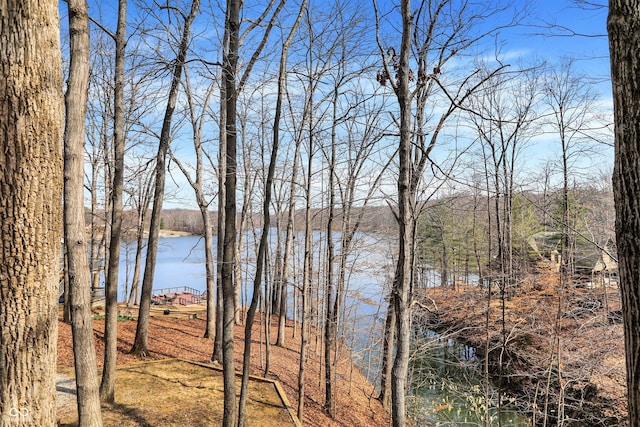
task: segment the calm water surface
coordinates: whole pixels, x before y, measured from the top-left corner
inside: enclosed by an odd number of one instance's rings
[[[480,426],[487,411],[492,425],[497,425],[497,412],[494,405],[487,410],[484,401],[482,376],[473,349],[448,339],[442,339],[432,331],[417,331],[414,347],[415,355],[410,365],[411,396],[407,399],[410,410],[419,426]],[[354,255],[350,257],[351,270],[347,278],[349,290],[344,304],[347,318],[342,320],[346,326],[344,338],[353,350],[355,362],[374,384],[380,383],[377,375],[381,350],[381,335],[384,325],[386,304],[384,297],[392,273],[388,246],[372,237],[363,235],[364,249],[354,251]],[[160,238],[154,282],[154,289],[185,286],[205,292],[204,240],[198,236],[182,236],[180,237]],[[124,299],[125,283],[130,283],[134,268],[135,242],[123,244],[120,271],[120,299]],[[503,411],[500,423],[506,427],[522,427],[530,425],[524,417],[513,411]],[[253,266],[248,263],[243,266],[244,281],[251,284]],[[253,259],[252,253],[245,250],[244,257],[249,260]],[[293,260],[302,266],[301,257]],[[253,247],[253,243],[249,241],[246,246]]]

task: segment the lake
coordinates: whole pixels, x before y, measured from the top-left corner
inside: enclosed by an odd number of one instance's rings
[[[497,422],[497,415],[495,407],[486,408],[483,401],[483,377],[474,350],[450,339],[442,339],[432,331],[420,331],[415,334],[414,349],[421,349],[412,360],[410,368],[411,396],[407,399],[409,412],[413,415],[419,425],[468,426],[482,425],[484,413],[488,410],[491,420]],[[354,361],[375,385],[379,383],[379,368],[381,349],[381,337],[384,326],[386,305],[384,298],[392,278],[392,245],[383,237],[359,233],[355,248],[349,258],[349,272],[346,278],[348,290],[345,300],[344,339],[352,350]],[[205,292],[204,238],[198,236],[160,237],[153,289],[186,286]],[[119,281],[119,299],[124,301],[125,283],[130,283],[133,272],[136,245],[134,241],[122,245]],[[243,257],[243,290],[253,279],[253,239],[251,235],[247,235]],[[501,425],[507,427],[522,427],[531,425],[526,418],[514,411],[504,411],[501,416]],[[300,237],[294,240],[295,255],[293,263],[301,268],[304,238]],[[316,232],[314,238],[317,245],[316,254],[324,254],[324,244],[321,233]],[[314,269],[317,276],[320,259],[316,256]],[[438,278],[434,277],[434,283],[438,283]]]

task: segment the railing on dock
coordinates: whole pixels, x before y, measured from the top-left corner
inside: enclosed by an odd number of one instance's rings
[[[194,295],[201,296],[201,291],[191,287],[185,286],[176,286],[178,287],[173,287],[157,289],[154,289],[153,292],[154,295],[162,294],[177,293],[190,293]]]
[[[204,296],[200,290],[186,286],[180,286],[178,287],[174,287],[158,289],[155,289],[152,296],[152,303],[160,305],[179,305],[198,304],[204,300]]]

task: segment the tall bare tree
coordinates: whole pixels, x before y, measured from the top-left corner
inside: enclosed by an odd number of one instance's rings
[[[220,157],[219,173],[224,175],[224,185],[218,192],[224,192],[224,205],[219,207],[219,211],[224,210],[222,237],[218,233],[218,247],[222,238],[222,265],[220,269],[219,284],[222,290],[222,360],[224,375],[224,411],[223,426],[236,425],[237,413],[235,405],[234,325],[236,318],[236,297],[237,293],[235,276],[237,259],[237,204],[236,200],[237,178],[237,106],[238,96],[247,82],[254,66],[257,62],[282,9],[287,1],[280,0],[274,9],[275,0],[271,0],[258,18],[248,21],[248,26],[241,34],[240,29],[240,10],[242,2],[235,0],[226,0],[223,60],[222,64],[221,111],[221,125],[225,130],[220,132],[225,141],[220,140],[221,150],[225,155]],[[238,65],[240,43],[254,29],[262,24],[268,16],[268,22],[264,26],[264,31],[241,74]],[[213,360],[216,355],[216,344],[214,343]]]
[[[640,241],[638,237],[640,230],[640,135],[640,89],[637,84],[640,73],[640,9],[634,0],[609,0],[608,28],[614,103],[615,137],[615,161],[613,183],[616,211],[616,233],[619,262],[620,286],[622,296],[623,324],[624,328],[629,416],[629,426],[634,427],[640,426],[640,308],[640,290],[637,285],[640,281]]]
[[[417,198],[427,163],[437,170],[442,168],[429,156],[441,138],[447,124],[467,103],[468,99],[492,74],[481,76],[476,69],[467,70],[457,69],[454,59],[496,31],[501,24],[488,29],[479,27],[490,16],[497,22],[503,21],[500,15],[508,9],[499,2],[484,4],[452,0],[418,1],[414,11],[409,0],[402,0],[399,10],[402,23],[398,50],[381,36],[380,12],[375,1],[376,37],[383,65],[376,78],[382,86],[389,85],[395,94],[398,106],[397,124],[399,128],[398,150],[397,211],[399,249],[394,281],[391,292],[396,320],[396,354],[392,371],[392,422],[394,426],[405,426],[405,402],[406,382],[409,357],[409,338],[411,331],[411,309],[413,294],[415,243],[415,230],[421,205]],[[428,105],[441,105],[442,113],[429,114]],[[448,80],[440,77],[447,74],[457,75],[458,79]],[[515,19],[507,17],[504,25],[512,25]]]
[[[135,171],[132,178],[135,183],[129,194],[133,207],[137,214],[135,230],[136,238],[136,248],[134,260],[134,270],[131,282],[130,293],[127,302],[128,307],[138,304],[139,305],[141,289],[140,278],[142,267],[142,253],[145,246],[144,237],[145,223],[149,205],[151,201],[153,193],[153,175],[150,171],[153,167],[153,163],[143,162]]]
[[[221,280],[223,305],[222,328],[222,357],[224,388],[224,402],[223,427],[234,427],[236,423],[236,399],[234,349],[235,293],[233,276],[234,268],[236,241],[236,153],[237,149],[236,120],[236,112],[237,94],[236,79],[238,64],[240,17],[241,2],[237,0],[226,0],[224,47],[222,68],[223,74],[224,98],[220,98],[225,112],[225,122],[220,124],[226,128],[224,134],[225,140],[219,143],[225,145],[224,167],[225,173],[224,189],[225,193],[224,208],[224,231],[222,255]]]
[[[557,291],[558,301],[552,347],[553,351],[547,374],[544,405],[544,423],[547,423],[548,416],[549,394],[552,378],[556,381],[558,390],[556,417],[558,425],[565,423],[565,399],[566,379],[564,379],[563,347],[564,343],[561,342],[562,320],[565,310],[565,303],[571,288],[575,271],[575,233],[570,232],[575,229],[575,221],[571,221],[572,202],[570,196],[570,179],[572,171],[580,159],[588,156],[589,151],[593,151],[588,143],[593,141],[590,130],[594,129],[598,122],[592,113],[596,99],[595,94],[586,77],[579,74],[570,60],[565,59],[547,75],[544,86],[545,103],[551,110],[551,125],[560,145],[562,185],[559,219],[557,220],[562,237],[560,244],[560,284]]]
[[[166,170],[166,159],[171,141],[171,128],[173,116],[176,106],[182,73],[186,58],[191,36],[191,27],[199,11],[200,0],[193,0],[188,14],[180,13],[184,21],[177,54],[171,73],[171,83],[161,130],[156,161],[154,195],[146,258],[145,269],[142,286],[136,334],[131,352],[141,356],[148,356],[148,328],[153,281],[157,256],[157,251],[161,218],[160,219],[164,197]]]
[[[547,74],[544,83],[544,101],[551,111],[551,119],[552,133],[556,135],[560,144],[562,187],[561,216],[559,220],[563,235],[561,259],[562,273],[570,274],[575,271],[574,259],[575,255],[569,249],[576,244],[572,240],[569,232],[570,225],[570,181],[572,170],[576,170],[579,162],[594,153],[596,147],[597,129],[599,121],[594,112],[597,99],[592,83],[586,76],[579,73],[570,59],[564,59]]]
[[[112,70],[112,51],[107,56],[107,50],[111,50],[109,45],[111,41],[111,32],[98,31],[91,38],[89,94],[86,127],[86,164],[90,170],[85,181],[86,188],[90,195],[91,230],[90,235],[89,254],[91,273],[91,285],[92,291],[97,291],[100,286],[101,274],[106,272],[104,262],[108,256],[106,245],[109,241],[110,229],[108,216],[110,212],[110,193],[108,189],[111,185],[111,167],[110,142],[112,138],[111,124],[113,117],[113,101],[114,95]]]
[[[306,159],[304,182],[305,203],[303,272],[302,287],[300,291],[301,303],[301,335],[300,356],[298,378],[298,419],[303,420],[306,382],[306,370],[309,348],[309,343],[313,318],[312,312],[313,255],[312,193],[314,173],[315,152],[318,151],[316,137],[320,123],[316,115],[316,110],[321,101],[317,99],[322,97],[319,90],[320,83],[330,67],[332,62],[333,55],[330,47],[322,46],[323,50],[321,55],[317,50],[316,42],[322,40],[320,36],[330,32],[325,21],[322,26],[317,26],[313,19],[314,9],[308,3],[304,15],[304,57],[303,72],[298,75],[299,82],[304,89],[304,104],[302,110],[302,118],[299,122],[296,131],[296,151],[300,150],[299,146],[304,138],[306,145]],[[322,319],[318,316],[318,322]]]
[[[303,0],[296,19],[282,47],[280,58],[278,81],[278,86],[273,125],[273,140],[267,175],[264,185],[263,216],[263,228],[257,253],[255,277],[253,283],[253,293],[245,325],[245,342],[243,358],[243,371],[239,405],[238,427],[242,427],[245,423],[246,417],[246,403],[248,388],[252,333],[253,325],[261,290],[263,269],[266,264],[266,256],[270,226],[270,214],[271,196],[280,140],[280,123],[285,85],[285,77],[287,61],[287,52],[300,22],[306,6],[306,0]]]
[[[195,176],[191,175],[186,165],[170,151],[171,158],[181,171],[194,191],[197,204],[202,217],[204,229],[205,257],[206,299],[206,321],[204,337],[213,338],[215,334],[216,314],[216,300],[215,271],[213,253],[213,226],[209,209],[213,199],[208,198],[205,185],[204,161],[207,157],[212,168],[215,169],[214,163],[204,148],[203,131],[206,115],[215,86],[212,82],[202,98],[199,113],[195,91],[192,87],[190,75],[187,68],[185,68],[184,88],[187,102],[189,119],[192,127],[192,138],[196,157],[195,162]]]
[[[411,211],[412,203],[411,180],[412,176],[411,163],[411,99],[409,86],[411,38],[413,31],[413,18],[409,0],[403,0],[401,4],[401,12],[403,29],[397,68],[397,84],[395,90],[398,101],[400,113],[399,130],[400,134],[398,156],[399,172],[397,181],[399,246],[398,257],[392,291],[393,308],[396,318],[396,354],[393,365],[391,380],[391,395],[392,423],[394,427],[401,427],[405,425],[406,412],[405,397],[407,373],[410,349],[409,344],[409,336],[411,328],[411,305],[412,291],[411,275],[412,271],[411,254],[413,247],[413,224],[414,218]],[[386,65],[387,71],[390,65]]]
[[[301,298],[301,337],[299,367],[298,378],[298,402],[297,415],[300,420],[303,420],[305,396],[306,372],[311,319],[310,312],[311,301],[312,265],[312,232],[311,209],[311,186],[313,171],[314,145],[313,130],[312,128],[313,94],[309,93],[307,102],[309,107],[308,112],[309,116],[308,120],[309,126],[305,189],[306,198],[305,203],[305,220],[303,270],[302,287],[300,292]],[[306,12],[308,15],[308,8]]]
[[[4,426],[50,426],[56,424],[55,382],[58,293],[61,269],[62,205],[62,150],[63,103],[58,8],[58,1],[7,0],[3,2],[0,11],[0,87],[0,255],[0,389],[0,424]]]
[[[234,277],[237,271],[238,244],[234,243],[233,247],[226,247],[232,237],[226,235],[227,230],[233,231],[233,239],[240,240],[237,235],[236,217],[226,218],[227,212],[236,212],[235,189],[233,196],[226,193],[229,188],[237,188],[237,147],[232,154],[226,151],[230,144],[236,145],[238,138],[237,133],[230,137],[227,133],[231,121],[233,121],[233,130],[237,132],[236,118],[238,97],[249,78],[252,70],[258,59],[278,18],[279,14],[286,2],[281,0],[271,15],[268,22],[264,23],[277,0],[270,0],[258,17],[247,19],[248,26],[241,32],[239,27],[241,23],[238,14],[237,23],[228,24],[228,11],[234,12],[242,7],[242,2],[233,5],[227,0],[225,15],[225,28],[223,41],[222,83],[220,87],[220,138],[218,154],[219,165],[218,172],[218,185],[217,260],[216,280],[218,289],[217,293],[216,332],[211,360],[215,362],[224,361],[224,339],[226,322],[224,318],[226,300],[224,294],[225,280],[230,279],[233,283],[228,284],[228,291],[233,290],[234,321],[239,319],[239,278]],[[255,49],[249,58],[240,76],[238,64],[239,47],[254,29],[261,26],[265,29]],[[232,95],[225,92],[228,88],[225,73],[225,67],[233,65],[235,90]],[[232,271],[225,271],[228,260],[225,256],[226,249],[233,250],[234,256],[231,266]],[[230,117],[227,109],[232,103],[234,107],[234,117]],[[230,46],[236,46],[236,53],[229,52]],[[232,200],[235,206],[227,208],[227,202]],[[229,39],[232,35],[238,38],[232,43]],[[229,164],[233,165],[233,171],[226,170]],[[226,182],[233,175],[234,183]],[[223,273],[228,274],[227,279]],[[231,101],[232,96],[235,100]]]
[[[89,73],[89,31],[88,8],[86,0],[69,0],[68,5],[69,12],[70,58],[69,75],[65,97],[66,114],[64,140],[64,206],[65,238],[70,292],[66,296],[71,302],[71,319],[76,379],[78,420],[79,426],[102,426],[102,421],[100,409],[99,388],[96,369],[96,357],[92,322],[90,284],[90,275],[85,238],[84,179],[84,168],[85,122]]]
[[[104,360],[100,390],[100,400],[110,403],[114,403],[115,372],[117,353],[117,298],[122,219],[125,145],[125,118],[124,77],[126,36],[127,0],[118,0],[118,16],[116,34],[108,33],[115,40],[114,105],[113,138],[114,165],[113,169],[111,193],[111,213],[108,263],[105,282],[105,343]]]
[[[214,342],[211,361],[215,363],[222,363],[223,347],[223,320],[224,308],[223,303],[224,299],[222,282],[223,284],[222,276],[224,252],[224,245],[220,243],[225,241],[225,228],[226,220],[225,216],[226,184],[227,175],[226,170],[226,101],[225,85],[222,81],[220,88],[219,131],[218,166],[218,190],[217,199],[218,205],[216,245],[216,318]],[[223,45],[227,46],[228,31],[225,30],[224,34]]]

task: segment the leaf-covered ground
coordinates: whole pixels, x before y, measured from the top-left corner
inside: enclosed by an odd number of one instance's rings
[[[305,406],[303,425],[314,426],[370,426],[374,427],[388,425],[388,416],[377,399],[372,386],[352,364],[346,351],[340,356],[337,378],[333,386],[336,391],[337,413],[333,420],[323,412],[324,394],[324,373],[321,369],[321,350],[312,339],[310,347],[310,356],[306,373]],[[207,363],[210,358],[213,344],[212,340],[203,338],[205,322],[202,318],[179,318],[184,316],[160,316],[151,318],[149,329],[149,347],[152,359],[180,358],[192,361]],[[297,338],[292,338],[293,330],[292,324],[287,324],[287,338],[285,347],[271,346],[269,378],[279,381],[295,412],[298,404],[297,379],[299,360],[299,329]],[[58,371],[64,375],[72,374],[73,360],[71,331],[69,325],[59,321],[58,344]],[[128,353],[134,340],[136,324],[134,320],[118,321],[118,366],[141,361]],[[262,376],[265,367],[264,324],[256,322],[253,333],[251,374]],[[102,366],[104,329],[104,321],[97,319],[93,325],[97,347],[98,365]],[[240,370],[243,345],[244,328],[240,325],[236,330],[236,369]],[[59,413],[64,413],[76,402],[68,400],[59,404]],[[271,328],[271,342],[275,342],[276,332],[275,321]]]
[[[476,348],[480,357],[484,357],[488,343],[490,367],[495,379],[501,357],[505,374],[503,381],[508,390],[519,395],[521,405],[539,422],[547,415],[552,424],[558,413],[564,413],[565,425],[626,425],[626,393],[623,330],[620,321],[620,297],[617,287],[577,283],[560,286],[559,275],[541,265],[537,273],[518,280],[511,289],[505,289],[504,312],[500,289],[494,284],[489,302],[487,289],[475,286],[438,287],[421,292],[419,320]]]

